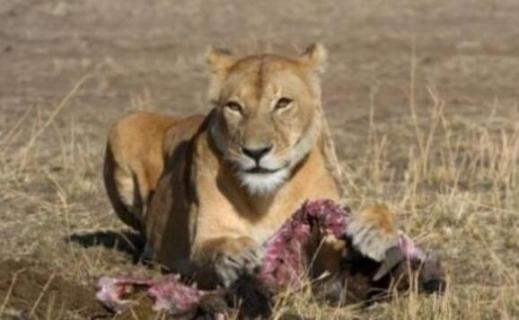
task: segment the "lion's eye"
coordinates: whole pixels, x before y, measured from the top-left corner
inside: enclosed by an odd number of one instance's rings
[[[281,110],[286,108],[290,106],[293,101],[294,100],[284,97],[282,97],[277,101],[275,106],[275,110]]]
[[[238,103],[234,101],[230,101],[226,103],[225,107],[232,111],[239,113],[242,113],[243,111],[243,110],[242,106]]]

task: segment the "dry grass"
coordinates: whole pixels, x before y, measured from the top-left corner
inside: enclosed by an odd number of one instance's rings
[[[519,227],[519,122],[515,119],[501,116],[491,110],[482,122],[446,114],[447,105],[434,89],[429,88],[430,102],[423,110],[428,110],[424,115],[417,115],[415,102],[410,97],[409,114],[398,122],[398,141],[392,140],[395,132],[383,122],[375,121],[376,107],[372,106],[366,148],[360,151],[358,161],[345,163],[347,174],[344,184],[349,196],[346,200],[356,209],[372,202],[385,201],[399,213],[402,227],[424,247],[438,252],[444,259],[448,268],[449,285],[443,297],[419,295],[415,292],[399,297],[394,302],[377,304],[367,309],[355,307],[326,307],[313,302],[310,293],[291,294],[279,301],[278,312],[291,311],[318,318],[328,318],[421,319],[427,318],[442,319],[513,319],[519,316],[517,300],[519,289],[518,231]],[[96,196],[103,196],[98,181],[99,150],[94,151],[88,141],[82,140],[73,122],[57,130],[55,120],[82,83],[82,79],[49,115],[39,115],[35,109],[36,117],[23,116],[19,123],[15,123],[1,141],[1,150],[10,150],[9,143],[27,127],[31,128],[30,139],[18,151],[1,154],[2,164],[0,173],[2,201],[37,208],[34,214],[8,219],[1,228],[12,234],[2,240],[2,247],[18,250],[6,255],[18,257],[26,254],[38,258],[44,253],[43,260],[56,270],[81,283],[90,283],[102,274],[122,272],[133,268],[128,258],[113,251],[96,247],[87,250],[79,246],[59,242],[71,234],[120,227],[107,213],[104,221],[94,221],[82,203]],[[51,136],[60,146],[51,163],[41,163],[45,155],[45,143],[37,139],[44,134]],[[26,186],[42,184],[53,191],[38,192]],[[4,300],[2,310],[9,304]]]
[[[108,123],[132,108],[183,113],[205,111],[204,97],[205,84],[201,51],[216,38],[244,47],[258,39],[286,49],[318,38],[330,46],[330,66],[324,80],[327,112],[346,174],[343,184],[351,208],[360,208],[374,202],[385,202],[399,214],[401,227],[423,247],[437,252],[445,261],[450,282],[445,295],[440,297],[411,294],[366,308],[324,306],[316,303],[308,292],[289,294],[278,302],[278,314],[289,311],[316,318],[429,319],[519,319],[519,112],[517,90],[517,3],[513,1],[489,2],[431,0],[421,2],[402,0],[396,2],[326,1],[298,5],[291,1],[256,8],[243,3],[238,6],[196,1],[172,6],[167,0],[148,5],[134,20],[127,17],[144,5],[138,1],[67,3],[50,0],[33,6],[1,4],[0,37],[13,44],[12,54],[1,53],[0,102],[0,248],[4,258],[25,259],[39,263],[51,282],[54,274],[91,287],[101,275],[127,273],[156,273],[135,265],[128,254],[107,247],[130,243],[126,229],[113,215],[101,182],[102,155]],[[82,319],[76,310],[65,310],[45,297],[31,302],[26,313],[44,306],[43,319]],[[24,272],[18,272],[0,295],[0,314],[14,314],[11,293]],[[203,34],[192,35],[192,31],[207,20]],[[66,240],[72,235],[80,236],[84,244]],[[70,23],[66,28],[55,22],[61,17]],[[241,19],[244,12],[253,19]]]
[[[345,189],[350,191],[346,200],[356,208],[375,202],[385,201],[400,214],[401,226],[424,247],[441,255],[447,264],[449,286],[442,297],[419,295],[414,291],[389,303],[377,304],[367,309],[351,307],[345,308],[331,308],[312,303],[311,294],[290,295],[279,310],[289,310],[319,318],[428,319],[516,319],[519,315],[519,259],[517,254],[519,247],[519,117],[506,118],[495,113],[495,108],[490,108],[483,121],[446,115],[446,104],[434,89],[428,88],[431,103],[424,108],[429,113],[417,117],[414,99],[410,96],[409,115],[399,121],[398,130],[399,141],[395,144],[387,137],[395,134],[373,120],[376,110],[371,111],[368,134],[369,144],[357,163],[343,163],[349,173],[344,181]]]

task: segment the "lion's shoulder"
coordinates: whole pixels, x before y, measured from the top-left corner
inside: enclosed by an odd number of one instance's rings
[[[171,125],[165,134],[164,139],[163,149],[167,157],[171,157],[175,150],[181,143],[186,143],[191,140],[196,134],[202,130],[207,117],[202,115],[194,115],[182,119]]]

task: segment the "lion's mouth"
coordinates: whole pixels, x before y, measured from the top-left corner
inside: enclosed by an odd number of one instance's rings
[[[271,174],[276,172],[280,170],[281,169],[268,169],[263,167],[257,166],[256,167],[252,167],[254,168],[244,170],[244,172],[251,174]]]

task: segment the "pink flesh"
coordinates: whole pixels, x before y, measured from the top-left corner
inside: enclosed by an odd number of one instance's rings
[[[273,237],[266,242],[265,247],[265,254],[261,265],[260,278],[269,288],[279,288],[296,287],[304,277],[308,267],[309,263],[307,256],[304,251],[307,244],[311,236],[311,230],[312,224],[317,224],[323,234],[332,234],[338,238],[344,235],[346,228],[346,212],[330,200],[320,200],[322,201],[305,202],[301,208],[281,228]]]
[[[148,293],[155,299],[154,310],[175,310],[179,312],[190,310],[194,304],[198,303],[203,296],[207,294],[206,292],[184,284],[179,281],[178,277],[168,275],[158,281],[154,285],[149,288]]]
[[[149,287],[154,285],[154,281],[148,279],[144,279],[131,277],[122,277],[118,278],[102,277],[98,283],[99,290],[96,295],[96,298],[100,301],[107,307],[116,312],[120,312],[126,308],[132,301],[123,299],[128,293],[132,292],[133,288],[138,286]]]
[[[277,289],[297,286],[303,278],[307,269],[310,259],[305,252],[305,247],[310,239],[312,226],[317,226],[323,235],[331,234],[340,239],[346,232],[348,213],[331,200],[307,201],[280,229],[277,233],[264,244],[265,255],[263,259],[259,276],[262,282],[272,289]],[[165,310],[175,313],[187,311],[198,304],[201,298],[209,292],[196,289],[181,282],[177,276],[168,275],[156,280],[127,277],[115,278],[104,277],[99,280],[97,298],[107,307],[116,312],[122,312],[131,302],[124,297],[138,286],[146,289],[148,294],[155,301],[154,310]],[[398,245],[407,257],[423,260],[425,256],[421,250],[415,246],[410,238],[402,232]]]
[[[410,237],[403,233],[401,233],[398,242],[398,246],[400,249],[408,259],[416,259],[422,261],[426,260],[426,255],[421,249],[416,246]]]
[[[207,292],[202,290],[197,289],[180,282],[179,277],[172,275],[168,275],[156,280],[127,277],[116,278],[104,277],[99,280],[98,284],[99,290],[95,297],[110,309],[118,313],[126,309],[133,301],[127,300],[124,298],[138,287],[142,287],[154,301],[153,309],[157,311],[163,310],[167,310],[173,313],[178,313],[190,310],[193,306],[197,304],[200,300]]]

